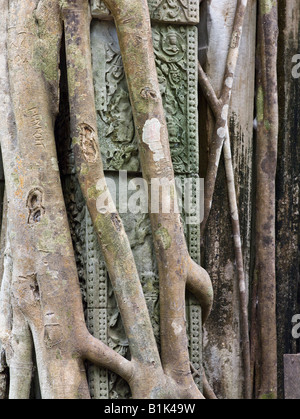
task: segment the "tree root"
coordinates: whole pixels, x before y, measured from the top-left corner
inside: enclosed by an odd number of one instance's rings
[[[203,386],[203,394],[206,399],[218,399],[208,381],[206,375],[204,368],[203,366],[202,373],[195,368],[191,362],[191,370],[193,374],[193,376],[199,376],[202,378]]]

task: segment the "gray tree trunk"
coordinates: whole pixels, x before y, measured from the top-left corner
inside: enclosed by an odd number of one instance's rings
[[[215,303],[213,311],[204,331],[204,364],[208,378],[217,395],[223,398],[240,398],[243,394],[243,365],[240,342],[241,335],[238,285],[227,189],[226,184],[223,158],[220,167],[210,216],[203,243],[203,263],[210,274],[214,285]],[[248,8],[244,26],[237,71],[233,85],[232,98],[229,113],[229,125],[241,228],[244,263],[248,293],[251,274],[251,244],[253,229],[252,211],[253,199],[253,134],[255,63],[256,1],[251,0],[248,4]],[[220,0],[203,2],[201,12],[203,19],[200,24],[200,59],[219,98],[221,88],[237,1],[224,1]],[[205,105],[200,110],[200,175],[205,177],[208,146],[213,127],[212,115],[206,110]]]

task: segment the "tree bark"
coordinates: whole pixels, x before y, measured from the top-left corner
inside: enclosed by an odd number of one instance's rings
[[[230,239],[233,235],[232,224],[232,207],[230,210],[226,181],[225,163],[221,155],[213,202],[205,236],[201,238],[203,242],[203,265],[208,270],[213,282],[216,302],[210,318],[205,327],[204,340],[204,362],[208,379],[219,398],[240,398],[244,395],[242,364],[242,355],[239,343],[241,334],[240,315],[240,306],[237,302],[239,291],[235,262],[236,256],[233,251],[234,241]],[[252,205],[253,184],[252,180],[253,162],[253,128],[255,61],[256,1],[248,1],[237,65],[228,112],[228,125],[231,142],[236,195],[240,221],[241,239],[246,288],[245,295],[247,302],[249,294],[249,280],[251,273]],[[224,73],[231,37],[237,1],[221,1],[217,3],[203,2],[201,14],[207,23],[200,22],[200,39],[207,37],[206,57],[203,43],[200,58],[211,86],[217,97],[220,97],[224,78]],[[208,138],[212,138],[215,122],[213,114],[205,107],[200,109],[200,126],[205,127],[201,132],[200,147],[203,151],[200,157],[200,168],[202,176],[205,176],[207,165],[207,156],[210,146]],[[215,108],[221,105],[215,102]],[[210,98],[206,103],[212,103]],[[213,93],[209,93],[211,98]]]
[[[256,396],[260,398],[277,398],[277,351],[276,306],[275,238],[275,188],[278,140],[278,124],[277,59],[278,20],[277,1],[272,2],[260,0],[259,5],[257,58],[257,135],[256,160],[257,172],[256,197],[256,253],[255,260],[257,288],[257,295],[252,296],[257,299],[256,311],[253,315],[253,319],[257,319],[256,328],[252,333],[257,333],[257,346],[253,348],[255,359],[254,383]]]
[[[43,398],[77,398],[88,397],[88,390],[82,360],[79,356],[75,330],[84,326],[84,320],[81,299],[72,245],[60,182],[54,138],[54,123],[58,108],[59,53],[62,30],[57,2],[35,1],[10,1],[8,43],[9,84],[13,108],[9,114],[14,113],[16,128],[13,136],[1,137],[1,141],[7,185],[9,232],[13,263],[11,287],[12,297],[13,317],[18,316],[20,323],[29,328],[33,339],[39,372],[41,390]],[[15,347],[14,352],[20,356],[22,349]],[[18,396],[11,387],[10,397]]]

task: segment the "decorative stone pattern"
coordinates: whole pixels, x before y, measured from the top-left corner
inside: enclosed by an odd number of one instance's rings
[[[199,372],[199,376],[195,376],[194,380],[198,387],[202,390],[202,349],[202,326],[201,307],[194,301],[193,297],[189,297],[189,302],[190,306],[188,307],[189,313],[189,342],[190,356],[190,360],[194,368]]]
[[[166,113],[171,151],[175,173],[197,173],[199,165],[198,141],[197,90],[197,31],[195,27],[174,26],[158,24],[153,24],[153,40],[160,88]],[[101,149],[105,170],[126,170],[136,172],[140,170],[136,137],[126,81],[116,31],[112,22],[101,22],[95,21],[92,26],[92,32],[91,36],[95,84],[96,106],[98,117],[98,129],[101,134]]]
[[[188,318],[187,326],[189,342],[189,346],[190,360],[193,366],[199,373],[199,375],[194,376],[194,381],[202,391],[202,315],[201,308],[193,296],[189,293],[187,293],[186,305],[187,307],[187,320]],[[182,216],[182,220],[190,254],[192,258],[196,263],[200,264],[200,224],[195,223],[195,224],[186,223],[187,217],[183,208]],[[183,204],[188,199],[193,208],[198,208],[201,204],[197,202],[196,193],[196,185],[200,185],[200,200],[201,198],[201,193],[204,192],[202,184],[198,184],[199,179],[198,175],[192,175],[180,176],[179,175],[182,185],[186,177],[191,182],[190,197],[183,196]],[[201,212],[197,216],[201,218]]]
[[[107,272],[103,261],[100,255],[100,251],[96,236],[94,233],[92,223],[89,215],[87,211],[85,222],[86,226],[86,277],[87,323],[87,327],[92,334],[106,344],[108,340],[107,331]],[[89,367],[88,374],[89,385],[92,398],[106,399],[109,398],[108,381],[108,374],[107,370],[98,368],[93,365]]]
[[[149,9],[152,20],[170,23],[191,24],[195,24],[199,22],[199,0],[148,0]],[[102,0],[91,0],[91,4],[92,16],[101,20],[110,18],[111,16],[109,11]]]

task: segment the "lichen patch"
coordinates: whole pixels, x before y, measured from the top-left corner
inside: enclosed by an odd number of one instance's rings
[[[161,124],[159,120],[155,118],[152,119],[148,120],[147,120],[144,126],[143,131],[142,139],[144,143],[148,145],[150,149],[153,153],[153,159],[155,162],[159,162],[160,160],[164,159],[164,152],[161,140],[160,129],[161,131]]]

